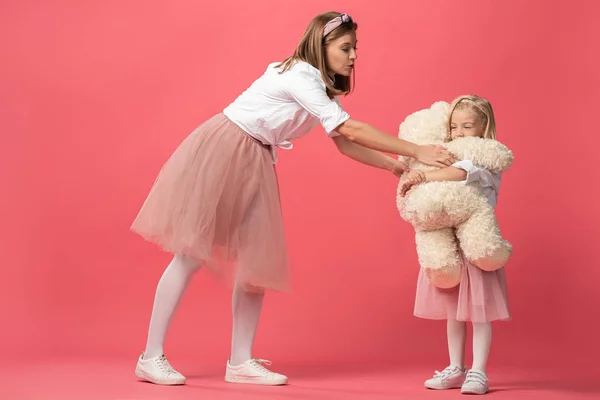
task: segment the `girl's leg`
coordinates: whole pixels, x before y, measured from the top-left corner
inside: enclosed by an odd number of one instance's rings
[[[148,334],[146,348],[144,354],[144,359],[147,359],[162,355],[165,338],[173,317],[187,288],[196,272],[200,270],[203,264],[196,260],[180,255],[175,255],[171,262],[164,272],[158,284],[155,296]]]
[[[486,372],[486,367],[492,339],[492,328],[491,323],[487,322],[488,323],[473,323],[473,364],[472,369],[483,372]]]
[[[425,386],[430,389],[443,390],[459,388],[463,385],[465,379],[464,356],[466,336],[466,322],[448,319],[447,324],[447,336],[450,365],[440,372],[436,371],[435,375],[430,379],[425,382]]]
[[[485,371],[489,352],[491,344],[492,334],[491,323],[473,323],[473,367],[467,374],[466,380],[462,387],[461,392],[467,394],[486,394],[488,391],[488,378]]]
[[[464,368],[464,359],[466,336],[466,322],[448,319],[447,324],[447,334],[450,365],[460,368]]]

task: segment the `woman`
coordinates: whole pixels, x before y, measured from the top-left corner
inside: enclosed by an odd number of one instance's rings
[[[434,146],[419,146],[388,135],[365,123],[354,120],[341,108],[336,96],[351,92],[351,78],[356,59],[356,23],[346,14],[328,12],[315,17],[310,23],[294,54],[282,63],[269,65],[264,74],[223,111],[202,124],[186,138],[164,166],[132,227],[137,233],[175,255],[158,283],[145,351],[138,360],[136,374],[139,378],[158,384],[170,385],[185,384],[185,377],[171,367],[163,353],[163,344],[168,328],[182,296],[194,274],[204,266],[233,285],[233,325],[231,355],[226,364],[226,382],[274,385],[287,384],[287,377],[270,371],[264,365],[269,362],[252,358],[252,347],[266,289],[281,291],[288,289],[288,263],[276,171],[277,147],[291,148],[291,141],[305,135],[320,123],[341,153],[359,162],[400,175],[406,165],[380,151],[413,157],[426,164],[440,166],[450,165],[453,159],[445,149]]]

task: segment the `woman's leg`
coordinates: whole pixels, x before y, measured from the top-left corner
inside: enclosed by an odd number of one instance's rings
[[[231,353],[231,357],[227,364],[225,382],[265,385],[282,385],[288,383],[288,377],[271,371],[264,366],[271,363],[265,360],[253,359],[252,350],[264,299],[264,292],[260,290],[249,291],[242,284],[235,284],[232,300],[233,322]]]
[[[261,291],[250,292],[245,290],[243,286],[236,284],[234,288],[232,299],[233,325],[230,364],[237,365],[244,363],[252,358],[252,349],[262,307],[265,292]]]
[[[151,358],[163,354],[163,348],[166,336],[173,317],[179,305],[182,298],[194,275],[201,269],[202,263],[196,260],[180,255],[175,255],[171,262],[164,272],[158,284],[155,296],[152,314],[148,334],[146,348],[144,354],[144,358]]]
[[[196,272],[200,270],[203,263],[181,255],[175,255],[171,262],[164,272],[157,286],[147,340],[146,348],[143,354],[138,360],[136,368],[136,377],[156,384],[167,385],[179,385],[185,383],[185,377],[177,371],[172,368],[163,353],[165,339],[173,317],[188,286]]]
[[[169,363],[163,353],[163,349],[168,330],[174,315],[185,292],[195,273],[199,271],[203,263],[181,255],[175,255],[160,279],[157,286],[154,301],[146,345],[146,349],[138,361],[134,374],[139,378],[160,385],[184,385],[185,377],[174,369]]]

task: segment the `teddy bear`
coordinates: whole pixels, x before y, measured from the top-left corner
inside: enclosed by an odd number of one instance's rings
[[[484,271],[493,271],[505,266],[512,253],[512,245],[501,236],[494,210],[488,203],[479,185],[461,182],[439,181],[425,182],[414,186],[402,197],[401,189],[408,172],[405,172],[400,178],[396,197],[398,209],[402,218],[414,227],[418,259],[428,278],[433,285],[440,288],[451,288],[460,284],[461,270],[461,257],[459,249],[467,260]],[[463,137],[450,141],[448,126],[450,106],[447,102],[439,101],[430,107],[411,114],[400,125],[399,138],[418,144],[431,144],[444,146],[450,151],[457,161],[468,159],[475,165],[494,173],[503,173],[509,169],[513,161],[513,154],[506,146],[496,140],[473,137]],[[408,163],[410,170],[434,170],[439,168],[420,163],[413,158],[401,156],[398,158]]]

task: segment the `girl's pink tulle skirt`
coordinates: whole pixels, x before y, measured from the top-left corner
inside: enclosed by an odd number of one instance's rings
[[[451,319],[460,321],[487,322],[498,320],[510,320],[510,315],[505,273],[504,268],[491,272],[485,272],[470,263],[464,257],[460,285],[451,289],[439,289],[431,284],[422,269],[419,273],[414,312],[415,316],[427,319]]]
[[[204,261],[208,269],[231,286],[237,283],[249,288],[270,289],[280,291],[288,290],[288,258],[283,225],[277,178],[270,149],[252,138],[221,113],[205,122],[190,134],[175,151],[163,167],[131,228],[149,241],[159,245],[162,249]]]

